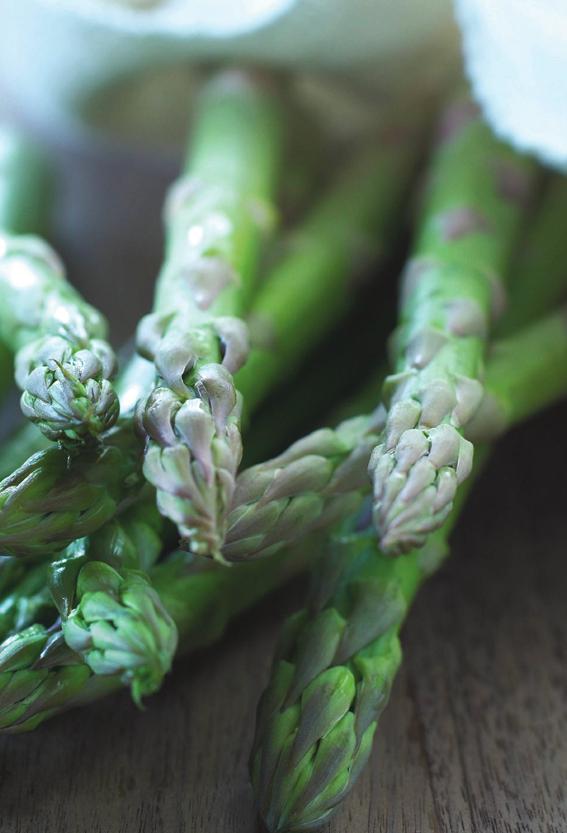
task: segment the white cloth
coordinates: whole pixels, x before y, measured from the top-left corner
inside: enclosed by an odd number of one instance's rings
[[[264,62],[306,70],[319,69],[352,74],[371,69],[380,89],[397,90],[419,85],[429,69],[443,63],[451,45],[452,17],[451,0],[0,0],[0,79],[10,95],[39,121],[57,126],[58,131],[90,121],[89,102],[97,92],[109,88],[118,80],[138,75],[175,63],[216,59]],[[466,67],[474,91],[494,129],[505,138],[559,167],[567,167],[567,0],[454,0],[463,40]],[[147,109],[147,122],[156,121],[150,96],[132,105]]]
[[[501,136],[524,150],[533,152],[549,163],[563,169],[567,169],[567,0],[456,0],[457,17],[463,36],[466,69],[476,95],[493,127]]]
[[[197,62],[214,59],[260,62],[306,70],[321,69],[353,74],[370,68],[382,87],[395,89],[403,80],[407,88],[418,84],[454,45],[455,31],[450,0],[260,0],[104,0],[0,0],[0,73],[8,92],[36,118],[62,126],[71,124],[79,112],[84,117],[86,100],[93,94],[117,81],[151,69],[185,61]]]

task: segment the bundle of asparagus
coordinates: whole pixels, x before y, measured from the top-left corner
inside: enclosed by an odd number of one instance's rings
[[[154,309],[137,327],[138,352],[112,384],[115,362],[102,317],[65,281],[59,261],[45,242],[28,235],[41,229],[21,206],[41,204],[46,182],[42,163],[18,142],[10,143],[0,166],[0,280],[2,284],[0,388],[7,388],[13,373],[22,390],[22,410],[32,423],[4,445],[0,471],[0,730],[26,732],[54,715],[128,685],[137,704],[157,690],[176,656],[220,639],[230,619],[293,575],[312,567],[313,587],[305,608],[286,623],[267,689],[260,701],[250,772],[261,816],[270,831],[311,830],[325,822],[350,791],[366,761],[401,658],[400,629],[420,586],[442,563],[471,479],[498,435],[567,394],[567,315],[558,305],[567,294],[566,243],[558,217],[567,195],[564,182],[544,180],[534,165],[496,141],[466,99],[450,103],[425,166],[427,187],[403,280],[399,320],[392,342],[392,373],[383,380],[379,327],[373,331],[376,376],[339,422],[312,431],[275,456],[242,470],[243,438],[252,449],[257,431],[278,445],[278,425],[263,429],[257,410],[284,377],[293,377],[309,397],[318,391],[304,371],[304,360],[358,300],[353,279],[362,261],[376,264],[385,249],[404,251],[402,229],[426,144],[423,126],[407,122],[362,138],[355,148],[333,148],[337,172],[303,215],[283,224],[283,245],[268,240],[278,205],[277,182],[288,165],[284,136],[287,91],[274,78],[230,70],[206,83],[195,114],[184,173],[166,198],[166,255],[156,286]],[[280,415],[301,409],[301,401],[280,402]],[[320,414],[332,406],[322,391]],[[350,346],[340,343],[340,367]],[[335,367],[331,350],[319,359]],[[483,451],[473,463],[473,442]]]

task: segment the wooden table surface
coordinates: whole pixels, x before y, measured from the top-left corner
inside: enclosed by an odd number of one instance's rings
[[[454,539],[453,558],[420,594],[404,632],[405,661],[380,727],[372,760],[354,792],[324,833],[565,833],[567,829],[567,528],[564,468],[567,457],[566,408],[559,408],[515,432],[502,443],[473,495]],[[254,833],[258,830],[246,768],[256,701],[267,677],[272,650],[282,616],[299,604],[304,586],[298,581],[235,623],[223,643],[205,654],[181,661],[159,694],[140,713],[125,693],[55,719],[29,735],[0,738],[0,833]],[[98,284],[86,270],[79,275],[94,299],[102,302],[118,266],[139,264],[140,288],[133,303],[125,288],[108,308],[118,334],[128,329],[150,294],[146,279],[155,266],[155,257],[132,234],[113,249],[108,243],[111,218],[97,217],[91,230],[91,255],[106,233]],[[63,234],[63,247],[70,261],[78,265],[84,252]],[[148,193],[147,228],[158,219],[151,194],[160,190],[159,176]],[[117,213],[132,196],[127,190],[114,201]],[[67,230],[72,227],[73,212],[69,208]]]

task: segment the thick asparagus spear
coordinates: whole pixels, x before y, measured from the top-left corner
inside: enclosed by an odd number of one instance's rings
[[[523,212],[535,180],[533,166],[497,141],[467,103],[459,102],[448,111],[431,168],[429,185],[413,255],[404,274],[399,328],[395,335],[395,373],[386,380],[384,391],[390,410],[383,440],[377,447],[369,464],[375,492],[375,519],[383,551],[396,555],[423,544],[429,533],[441,525],[450,510],[458,484],[468,477],[473,457],[472,445],[461,434],[482,399],[483,358],[492,314],[502,292],[501,280],[523,219]]]
[[[154,312],[141,321],[138,331],[139,352],[154,361],[159,379],[149,398],[140,405],[139,422],[148,439],[143,472],[156,488],[159,510],[175,522],[189,550],[218,558],[242,449],[240,430],[241,403],[232,376],[246,360],[249,345],[246,327],[240,317],[249,305],[262,242],[274,216],[273,200],[280,163],[283,124],[274,87],[265,79],[233,70],[213,79],[205,88],[196,117],[189,156],[182,179],[173,187],[166,206],[167,258],[158,280]]]
[[[270,682],[260,701],[251,763],[252,780],[261,815],[270,833],[315,829],[326,821],[352,788],[370,754],[378,720],[387,703],[391,687],[402,658],[398,633],[420,583],[444,561],[452,518],[428,542],[426,547],[401,559],[391,560],[380,552],[371,533],[363,532],[335,538],[328,553],[318,563],[316,585],[308,607],[290,618],[285,625],[272,670]]]

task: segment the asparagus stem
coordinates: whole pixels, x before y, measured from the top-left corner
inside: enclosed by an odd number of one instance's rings
[[[500,338],[514,333],[548,312],[559,302],[567,300],[567,237],[564,226],[564,219],[567,214],[567,177],[556,175],[547,185],[540,205],[527,232],[527,238],[513,264],[514,283],[512,288],[513,294],[510,305],[505,311],[497,327],[497,333]]]
[[[314,346],[353,302],[353,271],[364,262],[368,263],[384,253],[399,235],[400,218],[415,170],[420,148],[415,132],[405,131],[396,135],[382,136],[346,165],[319,204],[291,236],[285,255],[262,286],[253,304],[249,319],[264,345],[255,348],[235,379],[248,409],[255,407],[274,386],[274,379],[280,380],[293,373],[307,349]]]
[[[567,311],[562,309],[525,328],[514,335],[496,342],[489,352],[485,383],[486,393],[479,409],[467,427],[467,435],[478,441],[501,433],[512,425],[522,421],[567,395]]]
[[[40,234],[46,231],[52,187],[51,177],[46,161],[34,145],[26,141],[24,137],[10,130],[0,127],[0,229],[11,234]]]
[[[172,188],[166,208],[168,243],[166,261],[158,280],[154,312],[141,321],[138,331],[139,352],[154,361],[159,380],[149,398],[140,407],[139,422],[148,439],[143,473],[156,488],[159,510],[176,523],[189,550],[218,558],[242,452],[240,429],[241,404],[231,375],[247,360],[248,340],[245,324],[238,317],[246,310],[253,287],[262,243],[275,211],[272,206],[281,153],[282,121],[274,91],[263,79],[235,71],[218,76],[206,87],[197,113],[190,151],[183,178]]]
[[[11,234],[40,233],[46,228],[51,188],[50,177],[45,159],[39,154],[36,148],[21,136],[4,128],[0,128],[0,229]],[[4,342],[3,334],[0,330],[0,392],[4,392],[10,384],[13,372],[11,354]]]
[[[112,518],[122,506],[138,494],[142,485],[141,464],[141,450],[131,424],[127,423],[108,433],[104,447],[86,448],[81,455],[71,455],[61,446],[53,447],[35,454],[0,483],[0,550],[18,557],[49,558],[78,538],[92,534]]]
[[[394,555],[422,546],[430,533],[441,525],[449,513],[458,485],[465,480],[471,470],[473,447],[461,434],[482,399],[483,358],[492,314],[501,292],[501,276],[506,268],[535,179],[533,166],[497,141],[471,109],[470,103],[458,102],[448,112],[432,164],[428,191],[413,254],[404,275],[399,328],[395,335],[395,373],[387,379],[383,391],[390,410],[383,440],[376,448],[369,465],[375,492],[375,521],[383,550]]]
[[[392,560],[381,553],[369,531],[338,535],[331,541],[330,552],[316,562],[313,590],[307,607],[286,621],[274,661],[270,682],[260,701],[251,760],[251,777],[261,815],[270,833],[313,830],[328,820],[354,785],[369,756],[380,715],[387,704],[391,687],[402,659],[399,632],[416,593],[423,581],[442,564],[448,553],[447,539],[463,502],[463,493],[445,524],[430,537],[425,548],[410,553],[406,558]]]

